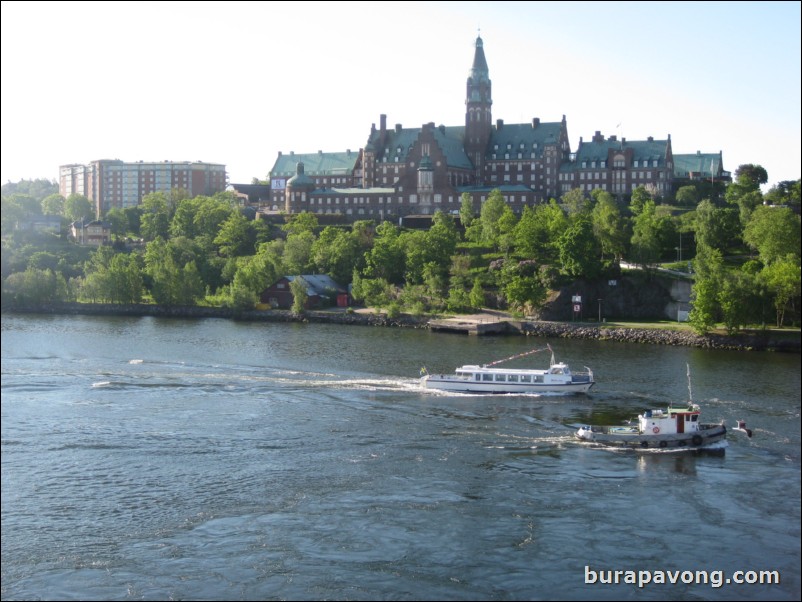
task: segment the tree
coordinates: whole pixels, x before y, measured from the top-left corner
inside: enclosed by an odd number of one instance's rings
[[[543,260],[554,255],[557,248],[557,242],[562,235],[569,227],[569,221],[565,214],[555,200],[551,199],[548,204],[539,205],[534,209],[525,206],[523,212],[513,231],[513,237],[518,253],[523,257]]]
[[[170,221],[167,197],[162,192],[155,192],[144,196],[140,204],[142,210],[140,231],[143,238],[148,241],[152,241],[158,238],[167,239],[170,233]]]
[[[399,229],[393,224],[389,222],[382,222],[376,229],[376,234],[372,248],[366,254],[366,265],[364,271],[364,275],[369,278],[381,278],[388,282],[397,283],[403,282],[406,269],[406,253]]]
[[[687,185],[679,188],[676,193],[675,200],[678,205],[688,207],[693,207],[697,205],[700,199],[698,189],[693,185]]]
[[[316,215],[310,212],[302,212],[290,216],[287,223],[281,228],[290,235],[308,232],[314,234],[318,227],[318,220]]]
[[[327,274],[341,284],[349,283],[354,266],[359,263],[360,251],[359,235],[353,231],[349,232],[332,226],[326,226],[313,244],[311,249],[313,266],[320,272]]]
[[[660,222],[657,216],[654,202],[650,200],[646,202],[640,212],[635,217],[633,223],[633,234],[631,242],[631,252],[637,264],[645,267],[652,265],[659,260],[661,247],[659,234]]]
[[[234,257],[247,255],[253,252],[254,237],[250,227],[250,222],[244,216],[237,212],[233,212],[229,216],[221,225],[217,235],[214,239],[214,244],[218,246],[220,254],[225,257]]]
[[[15,304],[24,305],[36,305],[64,301],[69,298],[69,290],[63,275],[50,269],[27,268],[24,272],[17,272],[8,276],[4,282],[3,289],[4,296],[9,296]]]
[[[95,215],[94,208],[88,198],[81,194],[73,193],[66,198],[64,206],[64,214],[66,218],[72,222],[77,221],[94,219]]]
[[[596,203],[591,213],[591,220],[594,234],[600,245],[603,260],[606,253],[616,260],[622,256],[626,247],[626,234],[625,221],[620,212],[613,196],[604,190],[595,195]]]
[[[744,241],[750,246],[758,251],[761,260],[765,265],[769,265],[780,259],[790,255],[799,261],[801,240],[800,235],[800,216],[787,207],[778,207],[760,206],[755,209],[746,225],[743,235]]]
[[[480,279],[477,277],[474,279],[473,286],[470,292],[469,302],[471,307],[475,309],[479,309],[485,306],[484,290],[481,283]]]
[[[315,236],[311,231],[305,230],[294,234],[290,234],[287,238],[284,249],[283,262],[288,273],[295,275],[305,274],[311,272],[312,260],[312,247],[315,241]]]
[[[307,290],[307,286],[303,279],[299,277],[295,277],[290,283],[290,287],[293,297],[292,312],[296,314],[301,314],[305,309],[308,298]]]
[[[467,230],[471,225],[475,218],[473,203],[473,199],[470,193],[466,192],[461,194],[460,219],[463,228]]]
[[[481,224],[481,240],[487,243],[496,246],[500,232],[498,223],[505,211],[505,209],[509,209],[499,189],[495,189],[490,192],[488,197],[481,207],[480,216],[479,220]]]
[[[643,186],[637,186],[632,193],[629,206],[631,214],[636,217],[642,212],[647,202],[652,201],[653,200],[647,189]]]
[[[795,301],[798,302],[802,293],[800,286],[802,275],[798,258],[791,256],[774,262],[765,267],[761,275],[769,290],[773,294],[776,313],[776,321],[777,327],[783,327],[787,306]]]
[[[739,237],[739,225],[737,211],[731,208],[718,208],[708,199],[701,201],[696,209],[694,223],[697,246],[726,250]]]
[[[735,173],[736,180],[727,187],[725,194],[725,199],[728,203],[738,206],[742,225],[746,224],[753,210],[764,201],[759,186],[767,182],[767,174],[764,168],[758,165],[746,164],[739,166]]]
[[[42,212],[46,215],[56,215],[60,216],[64,215],[65,207],[65,199],[62,195],[55,193],[44,198],[41,203],[42,207]]]
[[[576,277],[596,278],[600,271],[600,267],[598,243],[594,236],[591,222],[588,216],[581,216],[563,233],[558,242],[559,256],[563,273]]]
[[[104,218],[110,225],[112,237],[119,238],[125,236],[128,230],[128,219],[126,213],[121,209],[117,207],[112,207],[106,214]]]
[[[590,210],[591,205],[590,200],[580,188],[574,188],[562,195],[561,199],[563,204],[566,208],[569,217],[586,213]]]
[[[718,296],[723,270],[723,261],[721,252],[717,249],[698,244],[696,257],[693,263],[696,276],[691,292],[691,298],[692,308],[689,314],[689,322],[695,331],[700,334],[706,334],[716,324],[720,309]]]
[[[779,182],[768,191],[764,196],[764,201],[769,204],[778,205],[787,205],[796,208],[797,214],[800,206],[800,180],[798,179],[795,181],[783,181]]]

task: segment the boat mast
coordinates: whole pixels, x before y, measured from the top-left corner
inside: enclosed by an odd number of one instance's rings
[[[523,357],[536,353],[548,350],[551,351],[551,364],[549,365],[554,365],[555,362],[554,357],[554,353],[549,344],[544,348],[530,350],[530,351],[518,354],[502,359],[491,362],[482,366],[487,367],[492,366],[515,359]]]
[[[689,404],[693,404],[692,394],[691,383],[690,371],[689,364],[686,363],[687,375],[688,382],[689,400]]]

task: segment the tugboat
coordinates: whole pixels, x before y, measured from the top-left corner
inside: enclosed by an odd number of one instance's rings
[[[719,424],[703,423],[699,421],[701,413],[700,407],[692,401],[689,365],[688,378],[689,400],[679,408],[669,406],[666,410],[658,409],[648,410],[638,416],[637,423],[617,426],[581,426],[575,434],[580,440],[612,447],[640,449],[655,448],[681,448],[696,449],[709,446],[726,438],[727,429],[723,421]],[[745,421],[740,420],[737,430],[742,430],[751,436],[751,430],[746,429]]]

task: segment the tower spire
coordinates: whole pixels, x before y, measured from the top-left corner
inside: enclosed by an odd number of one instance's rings
[[[465,137],[464,143],[465,149],[474,167],[474,179],[476,184],[481,184],[483,180],[484,166],[484,158],[491,135],[492,123],[492,105],[491,82],[481,36],[477,34],[473,61],[467,82],[466,98]]]

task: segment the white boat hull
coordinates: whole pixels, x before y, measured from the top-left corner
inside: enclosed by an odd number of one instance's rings
[[[582,378],[568,382],[518,383],[504,383],[468,381],[448,375],[428,375],[421,378],[422,385],[426,388],[453,392],[474,393],[507,394],[567,393],[587,393],[595,383],[587,378]]]
[[[611,447],[640,449],[655,448],[680,448],[695,449],[711,445],[725,439],[727,428],[722,424],[705,424],[699,426],[699,430],[687,433],[654,434],[648,433],[639,433],[637,428],[628,429],[624,427],[581,427],[576,434],[577,438],[581,440]]]

